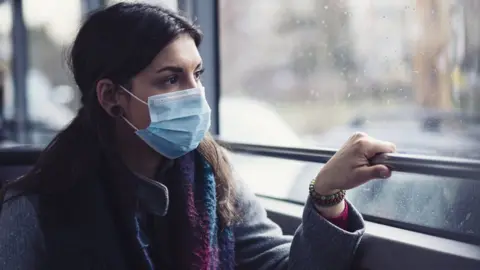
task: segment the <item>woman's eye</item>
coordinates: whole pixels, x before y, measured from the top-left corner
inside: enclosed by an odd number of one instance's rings
[[[178,76],[176,75],[172,76],[171,76],[166,79],[166,83],[169,84],[176,84],[178,81]]]
[[[195,73],[195,78],[198,79],[199,79],[204,72],[204,69],[203,69],[201,70],[200,70],[196,72]]]

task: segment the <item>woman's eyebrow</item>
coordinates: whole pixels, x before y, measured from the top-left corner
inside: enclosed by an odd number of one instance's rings
[[[176,66],[167,66],[162,68],[161,68],[156,71],[156,73],[159,73],[165,71],[169,71],[177,73],[180,73],[184,71],[184,69],[180,67]]]
[[[184,69],[182,67],[176,66],[165,66],[167,67],[163,67],[157,70],[156,69],[156,73],[160,73],[164,71],[169,71],[173,72],[178,73],[184,72]],[[195,69],[197,70],[203,66],[203,64],[201,61],[196,67]]]

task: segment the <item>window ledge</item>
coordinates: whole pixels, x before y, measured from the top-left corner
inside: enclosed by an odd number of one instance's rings
[[[460,269],[464,270],[471,269],[480,269],[480,246],[411,231],[375,223],[366,221],[366,232],[357,252],[361,267],[369,269],[428,269],[443,270]],[[301,222],[301,218],[303,211],[303,206],[268,198],[259,197],[260,202],[266,208],[270,215],[281,218],[287,222],[286,226],[297,226]],[[286,230],[290,232],[293,230]]]

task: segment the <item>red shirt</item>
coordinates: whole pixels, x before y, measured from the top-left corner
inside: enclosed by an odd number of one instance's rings
[[[341,214],[339,216],[332,218],[328,218],[327,220],[333,224],[341,228],[342,229],[347,230],[348,224],[348,205],[349,204],[345,203],[345,207]]]

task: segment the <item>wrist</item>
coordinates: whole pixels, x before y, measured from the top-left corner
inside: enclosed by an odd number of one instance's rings
[[[323,195],[330,195],[334,194],[340,190],[336,187],[332,185],[333,181],[329,181],[332,179],[336,179],[335,174],[332,175],[331,171],[328,170],[324,167],[319,173],[314,180],[314,188],[317,193]]]
[[[346,204],[344,198],[340,203],[332,206],[321,206],[314,202],[314,207],[321,216],[328,219],[339,217],[344,211],[346,207]]]
[[[329,208],[337,205],[342,202],[346,194],[345,190],[333,189],[323,185],[319,185],[318,181],[315,179],[309,184],[309,194],[315,204],[323,208]]]
[[[317,194],[326,196],[328,195],[332,195],[339,192],[340,190],[341,189],[336,189],[328,186],[325,182],[321,180],[317,177],[314,182],[314,190]]]

